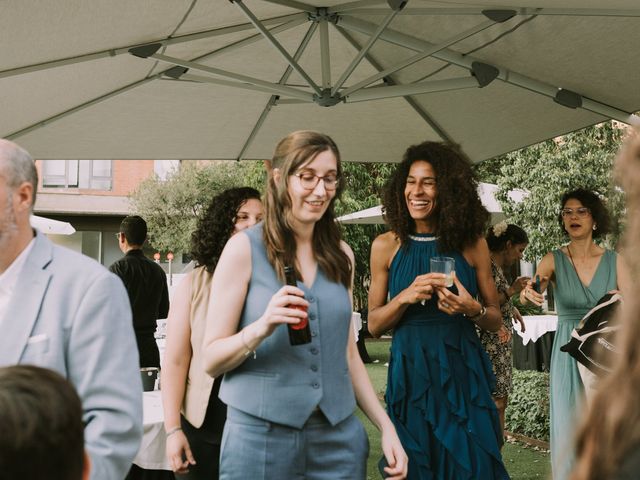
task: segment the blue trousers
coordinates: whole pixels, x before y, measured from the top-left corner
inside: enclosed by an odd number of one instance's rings
[[[359,419],[353,415],[332,427],[321,412],[314,412],[301,430],[270,422],[247,414],[229,406],[222,441],[220,480],[270,480],[274,479],[337,480],[365,480],[369,443],[367,435]]]

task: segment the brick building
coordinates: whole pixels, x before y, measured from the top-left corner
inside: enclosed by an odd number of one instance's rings
[[[154,174],[164,178],[171,169],[179,167],[179,161],[175,160],[36,160],[39,177],[38,190],[34,213],[46,217],[71,223],[77,231],[71,235],[49,235],[54,242],[85,254],[108,266],[122,255],[118,247],[116,236],[122,217],[132,213],[128,196],[145,179]],[[152,256],[154,251],[144,250],[148,256]]]

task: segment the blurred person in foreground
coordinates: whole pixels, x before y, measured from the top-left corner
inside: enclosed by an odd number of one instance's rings
[[[162,392],[165,429],[167,434],[166,453],[173,471],[186,479],[213,480],[218,478],[220,446],[227,408],[218,396],[222,376],[214,378],[207,374],[202,363],[202,345],[206,323],[207,309],[213,274],[223,249],[230,237],[239,232],[254,225],[262,219],[263,210],[259,192],[253,188],[242,187],[228,189],[214,197],[200,219],[191,239],[191,256],[197,265],[180,283],[174,295],[167,323],[167,340],[162,375]]]
[[[92,463],[91,480],[112,480],[124,478],[139,447],[142,435],[142,388],[130,307],[126,291],[119,278],[89,257],[54,244],[44,234],[30,227],[30,218],[35,200],[38,180],[34,161],[28,153],[13,142],[0,139],[0,332],[0,366],[19,364],[33,364],[56,370],[73,384],[82,400],[85,442]]]
[[[296,131],[283,138],[276,147],[266,190],[264,221],[231,237],[222,254],[215,271],[207,314],[207,328],[203,347],[206,370],[214,377],[225,373],[219,396],[228,406],[220,463],[220,479],[257,480],[310,478],[364,480],[369,446],[366,431],[354,411],[357,404],[381,432],[381,444],[387,464],[385,472],[389,479],[399,480],[406,477],[406,456],[394,427],[380,404],[358,352],[351,321],[354,253],[341,238],[339,226],[335,222],[334,205],[342,190],[340,153],[330,137],[314,131]],[[306,327],[305,343],[291,345],[288,324]],[[294,277],[285,281],[285,269]]]
[[[510,285],[505,276],[504,270],[511,267],[522,259],[523,253],[529,242],[527,234],[521,227],[502,221],[490,228],[486,238],[490,253],[492,274],[498,293],[498,297],[503,324],[498,332],[477,329],[483,346],[490,358],[496,378],[496,385],[492,395],[499,413],[501,426],[504,435],[505,419],[505,413],[508,403],[508,397],[512,390],[512,377],[513,363],[512,346],[513,320],[517,321],[521,326],[521,330],[525,332],[525,325],[522,317],[512,301],[512,296],[519,293],[524,287],[530,277],[518,277]]]
[[[81,401],[72,385],[55,371],[33,366],[20,365],[0,368],[0,480],[26,479],[31,480],[85,480],[89,479],[90,461],[84,449],[84,430]]]
[[[640,234],[640,131],[636,130],[629,139],[617,159],[616,168],[617,177],[626,194],[627,208],[627,222],[623,245],[625,249],[625,260],[630,272],[630,282],[622,286],[623,304],[619,319],[621,330],[617,334],[621,348],[612,372],[598,384],[598,388],[581,423],[577,438],[575,467],[570,475],[570,480],[637,480],[640,476],[640,405],[639,401],[640,383],[640,323],[639,319],[640,305],[640,250],[637,245]]]
[[[531,303],[541,306],[544,299],[542,294],[551,281],[554,286],[555,305],[558,315],[558,323],[554,339],[550,364],[550,439],[552,472],[555,480],[567,479],[573,463],[572,441],[579,412],[583,411],[585,392],[593,392],[594,382],[584,383],[580,369],[588,370],[560,347],[569,342],[573,329],[577,327],[585,314],[595,306],[600,298],[611,291],[623,288],[628,284],[628,275],[621,256],[614,251],[599,246],[595,241],[610,232],[611,224],[610,216],[602,199],[593,191],[580,188],[564,193],[561,199],[558,220],[569,239],[569,243],[545,255],[539,263],[534,277],[540,276],[540,292],[535,292],[533,280],[529,280],[520,294],[521,304]],[[583,377],[593,378],[592,374]]]
[[[376,337],[393,328],[386,396],[387,409],[409,458],[409,480],[447,479],[508,479],[499,449],[502,439],[497,411],[491,396],[495,380],[489,359],[476,334],[475,325],[490,331],[498,331],[502,324],[497,293],[491,273],[490,255],[484,235],[489,215],[478,197],[477,182],[468,159],[455,145],[438,142],[425,142],[408,148],[384,189],[383,204],[386,220],[392,230],[375,238],[371,251],[371,285],[369,291],[369,331]],[[455,259],[455,274],[449,288],[442,273],[431,272],[431,258],[444,256]]]

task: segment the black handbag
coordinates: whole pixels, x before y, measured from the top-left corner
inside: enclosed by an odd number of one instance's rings
[[[570,342],[560,347],[561,351],[566,352],[598,376],[602,376],[610,372],[619,350],[617,346],[617,333],[620,327],[617,321],[617,314],[622,302],[622,295],[609,293],[600,299],[597,303],[582,319],[577,327],[572,331]]]

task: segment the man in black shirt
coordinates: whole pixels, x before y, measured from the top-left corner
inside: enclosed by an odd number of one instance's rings
[[[120,225],[119,240],[119,246],[125,256],[111,265],[108,269],[121,278],[127,290],[133,315],[133,324],[136,337],[141,367],[160,367],[160,358],[154,335],[156,328],[156,319],[167,318],[169,307],[169,298],[165,272],[159,265],[144,256],[142,248],[147,236],[147,224],[140,216],[127,216]]]

